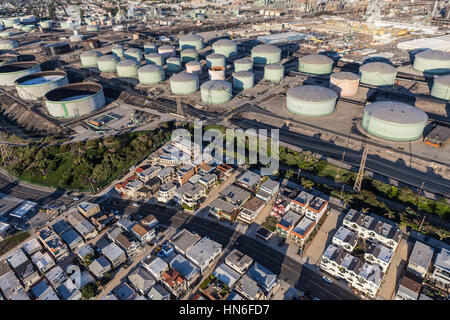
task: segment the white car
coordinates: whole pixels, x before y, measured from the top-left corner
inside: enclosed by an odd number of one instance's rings
[[[330,277],[324,276],[321,278],[326,282],[330,284],[334,282],[333,281]]]
[[[135,202],[131,205],[134,207],[139,207],[139,204]]]

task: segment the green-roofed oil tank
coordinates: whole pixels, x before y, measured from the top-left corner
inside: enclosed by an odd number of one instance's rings
[[[140,64],[143,59],[142,51],[140,49],[136,48],[130,48],[124,52],[124,55],[125,59],[135,60],[140,66]]]
[[[329,74],[332,72],[333,66],[334,61],[330,58],[325,55],[321,54],[312,54],[299,58],[299,71],[301,72],[318,75]]]
[[[215,54],[221,54],[225,56],[227,58],[231,56],[235,55],[238,53],[237,49],[237,45],[234,41],[227,39],[222,39],[214,42],[212,45],[213,50]]]
[[[211,80],[206,82],[201,85],[201,98],[204,103],[213,105],[222,104],[228,102],[232,99],[232,86],[229,82],[222,80]]]
[[[156,44],[152,43],[145,43],[144,46],[144,54],[152,53],[156,53],[157,52],[157,48]]]
[[[181,71],[182,67],[181,59],[177,57],[170,57],[166,59],[166,62],[167,70],[171,72],[177,72]]]
[[[224,55],[220,54],[211,54],[206,57],[207,66],[208,68],[217,67],[225,67],[226,63],[226,59]]]
[[[428,50],[417,53],[415,56],[414,59],[413,69],[423,72],[435,74],[441,74],[450,72],[450,53],[438,50]]]
[[[381,62],[373,62],[362,65],[359,69],[360,79],[360,83],[381,87],[394,85],[397,73],[396,68],[387,63]]]
[[[125,57],[124,56],[124,48],[123,46],[119,44],[114,44],[112,48],[112,54],[113,54],[119,58]]]
[[[91,51],[86,51],[80,54],[80,56],[81,62],[83,67],[97,67],[98,60],[102,55],[102,53],[98,51],[94,50],[89,50]]]
[[[172,93],[178,95],[185,95],[194,93],[198,90],[199,86],[199,80],[197,74],[186,73],[182,73],[174,74],[170,79],[170,85]]]
[[[241,71],[233,73],[233,87],[236,89],[240,90],[244,90],[252,88],[254,85],[254,76],[253,72],[249,71]]]
[[[116,72],[116,67],[117,63],[121,60],[119,58],[112,54],[108,54],[103,56],[99,58],[97,62],[98,68],[101,72]]]
[[[193,61],[198,61],[199,56],[197,51],[195,49],[189,48],[187,49],[183,49],[180,54],[182,62],[185,63]]]
[[[203,49],[203,38],[200,36],[193,34],[187,34],[189,35],[182,36],[179,40],[179,48],[180,50],[189,49],[195,49],[197,52]]]
[[[278,47],[273,45],[267,44],[263,44],[256,46],[251,50],[251,54],[252,58],[254,64],[266,65],[267,64],[279,63],[281,60],[281,49]]]
[[[270,64],[265,66],[264,69],[264,80],[277,83],[278,82],[282,81],[284,77],[284,66],[280,64],[277,64],[273,63],[275,64]]]
[[[334,110],[338,96],[336,92],[331,89],[315,85],[302,85],[300,86],[294,87],[288,90],[286,96],[286,107],[291,112],[298,115],[310,117],[319,117],[331,114]]]
[[[445,100],[450,100],[450,75],[442,75],[444,76],[437,77],[434,79],[432,88],[431,93],[432,96]]]
[[[0,66],[0,86],[13,86],[16,80],[26,75],[32,74],[41,71],[40,65],[38,62],[31,61],[27,62],[15,62],[7,64]]]
[[[251,59],[247,58],[243,58],[234,61],[234,70],[235,72],[246,71],[252,71],[253,69],[253,62]]]
[[[145,60],[147,64],[153,64],[159,66],[163,66],[164,64],[164,57],[162,54],[156,53],[150,53],[145,55]]]
[[[137,75],[137,71],[139,66],[137,62],[134,60],[129,59],[125,59],[116,64],[116,68],[118,77],[124,77],[122,78],[132,77],[136,77]]]
[[[139,83],[145,85],[150,85],[159,83],[165,79],[165,75],[164,70],[162,67],[155,65],[145,65],[138,69],[138,75]]]

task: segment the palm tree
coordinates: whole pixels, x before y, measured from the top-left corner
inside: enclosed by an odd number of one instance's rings
[[[343,200],[344,208],[346,208],[349,202],[353,199],[353,195],[349,193],[342,193],[341,198],[342,202]]]
[[[303,188],[308,189],[312,189],[314,186],[315,185],[314,182],[308,179],[304,178],[301,179],[301,184]]]
[[[445,229],[441,228],[438,228],[433,231],[439,236],[439,237],[442,242],[445,239],[450,237],[450,232]]]
[[[390,219],[394,219],[395,218],[395,214],[392,210],[388,209],[387,208],[385,215],[386,216]]]

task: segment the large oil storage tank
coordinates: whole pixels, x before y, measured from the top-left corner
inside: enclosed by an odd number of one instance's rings
[[[138,69],[138,75],[139,83],[144,85],[148,85],[155,84],[159,83],[165,79],[165,75],[164,70],[162,67],[155,65],[145,65]]]
[[[177,57],[169,57],[166,61],[167,70],[171,72],[179,72],[182,68],[182,66],[181,59]]]
[[[185,63],[192,61],[198,61],[199,56],[198,52],[195,49],[189,48],[181,51],[180,54],[182,62]]]
[[[158,48],[158,53],[162,55],[163,55],[164,58],[169,58],[167,57],[175,56],[175,47],[171,45],[163,45]]]
[[[182,36],[179,40],[179,48],[180,50],[191,49],[195,49],[197,52],[203,49],[204,46],[202,37],[194,34],[187,34],[189,35]]]
[[[236,89],[240,90],[244,90],[252,88],[254,85],[254,76],[253,72],[249,71],[241,71],[233,73],[233,87]]]
[[[206,57],[207,68],[216,67],[225,67],[226,63],[225,61],[226,59],[224,55],[220,54],[211,54]]]
[[[304,85],[300,86],[294,87],[287,91],[286,106],[289,111],[302,116],[315,117],[325,116],[330,114],[335,110],[336,101],[338,97],[337,93],[330,89],[321,86],[313,85]]]
[[[225,78],[225,68],[216,66],[217,67],[212,67],[208,69],[208,73],[210,81],[211,80],[224,80]]]
[[[163,66],[164,64],[164,58],[162,54],[158,53],[150,53],[145,55],[145,59],[147,64],[153,64],[159,66]]]
[[[11,18],[5,18],[2,20],[5,27],[6,28],[11,28],[15,22],[16,24],[20,22],[19,18],[17,17],[13,17]]]
[[[424,72],[439,74],[450,72],[450,53],[438,50],[426,50],[415,55],[413,67],[416,70]]]
[[[119,59],[120,58],[124,57],[124,48],[123,46],[119,44],[115,44],[114,46],[113,44],[112,50],[112,54],[116,55]]]
[[[127,49],[124,53],[124,57],[127,59],[134,60],[140,64],[143,59],[142,51],[140,49],[136,48],[129,48],[131,49]]]
[[[7,38],[11,36],[12,36],[13,33],[10,31],[2,31],[4,32],[0,32],[0,38]]]
[[[201,85],[201,98],[204,103],[216,105],[217,104],[222,104],[228,102],[232,99],[232,86],[229,82],[222,80],[211,80],[206,82]]]
[[[330,77],[330,88],[333,89],[341,95],[339,96],[347,97],[356,95],[358,91],[360,78],[357,74],[350,72],[335,72]]]
[[[61,118],[73,118],[85,115],[102,108],[105,104],[105,100],[103,88],[100,84],[89,82],[85,82],[83,83],[69,84],[52,90],[46,93],[44,97],[46,106],[48,111],[51,116]]]
[[[179,73],[174,75],[170,79],[170,85],[172,93],[178,95],[183,95],[195,93],[199,87],[199,80],[197,75],[193,73]]]
[[[40,27],[43,29],[47,30],[52,29],[53,25],[52,21],[48,20],[43,21],[39,22]]]
[[[36,28],[34,25],[26,25],[21,27],[21,31],[26,32],[30,32],[37,29]]]
[[[97,67],[98,60],[102,55],[102,53],[98,51],[94,50],[89,50],[91,51],[86,51],[80,54],[80,56],[81,62],[83,67]]]
[[[431,95],[437,98],[438,98],[446,100],[450,100],[450,75],[444,75],[434,79],[431,92]]]
[[[243,58],[234,61],[234,70],[235,72],[246,71],[252,71],[253,69],[253,62],[251,59],[247,58]]]
[[[276,46],[268,44],[261,44],[252,48],[251,53],[252,59],[254,64],[259,64],[264,65],[268,64],[279,63],[281,60],[281,49]]]
[[[191,61],[193,62],[189,62],[185,65],[186,67],[186,72],[189,73],[197,74],[199,77],[202,73],[202,65],[200,62],[196,61]]]
[[[108,54],[103,56],[99,58],[97,62],[98,68],[101,72],[115,72],[116,70],[116,66],[120,59],[116,56],[112,54]]]
[[[428,120],[427,114],[421,110],[405,103],[394,101],[377,101],[365,107],[361,125],[366,132],[377,137],[394,141],[410,141],[418,139],[422,136],[423,130]]]
[[[66,73],[62,71],[46,71],[42,72],[39,72],[21,77],[15,81],[15,87],[18,93],[19,97],[25,100],[37,100],[42,97],[48,92],[53,89],[69,84],[69,82]]]
[[[35,73],[41,71],[40,64],[37,62],[31,61],[29,62],[15,62],[7,64],[0,66],[0,86],[13,86],[15,81],[20,78],[26,75]]]
[[[152,43],[145,43],[144,46],[144,54],[153,53],[154,53],[158,52],[156,44]]]
[[[3,50],[9,50],[14,49],[18,47],[18,42],[16,40],[6,39],[4,40],[0,40],[0,49]]]
[[[139,66],[137,62],[134,60],[126,59],[117,63],[116,68],[118,77],[124,77],[124,78],[137,76],[137,71]]]
[[[213,50],[215,54],[219,54],[223,55],[228,58],[229,57],[238,54],[237,45],[234,41],[227,39],[222,39],[214,42],[212,45]]]
[[[8,64],[9,63],[13,62],[17,62],[18,60],[17,56],[12,54],[3,54],[5,55],[0,55],[0,65]]]
[[[284,66],[280,64],[269,64],[264,67],[264,80],[266,80],[272,82],[279,82],[283,80],[284,76]]]
[[[390,86],[394,85],[397,73],[396,68],[386,63],[380,62],[372,62],[363,65],[359,68],[360,82],[366,84],[376,86]]]
[[[326,55],[320,54],[311,54],[303,57],[299,58],[299,71],[302,72],[318,75],[329,74],[332,72],[333,66],[334,61]]]

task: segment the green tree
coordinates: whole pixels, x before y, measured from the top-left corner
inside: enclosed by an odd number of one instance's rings
[[[84,300],[88,300],[95,296],[97,292],[98,288],[96,283],[92,282],[91,282],[82,287],[82,297]]]
[[[305,178],[301,178],[301,184],[303,188],[308,189],[312,189],[314,186],[315,185],[313,181]]]

